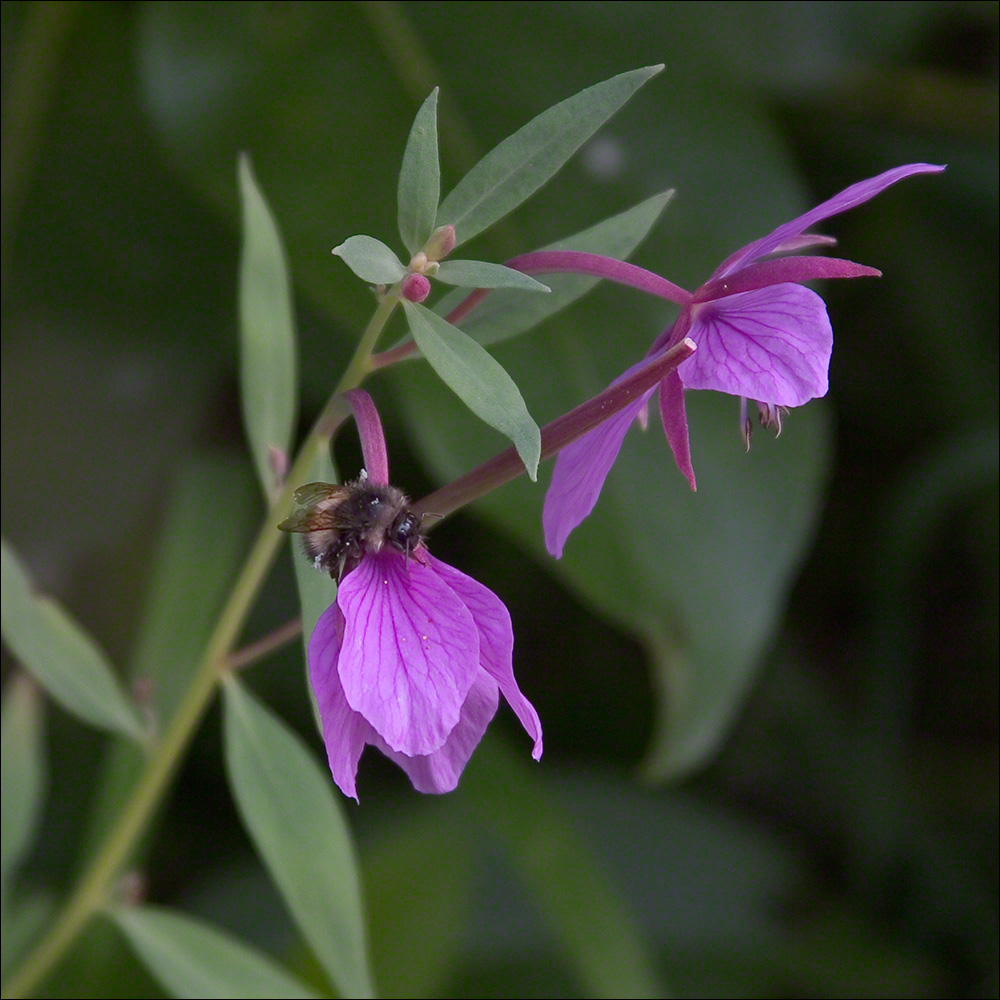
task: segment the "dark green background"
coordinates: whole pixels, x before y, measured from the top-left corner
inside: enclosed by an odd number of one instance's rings
[[[883,280],[832,283],[825,291],[836,335],[829,399],[794,412],[777,444],[759,433],[749,460],[740,453],[733,400],[696,401],[692,418],[700,494],[685,497],[658,429],[628,445],[603,504],[556,567],[538,548],[541,489],[517,483],[435,533],[435,552],[486,582],[510,604],[517,637],[515,670],[545,723],[546,757],[531,773],[624,896],[670,988],[680,995],[993,996],[997,995],[997,5],[946,3],[7,4],[3,4],[3,529],[45,589],[59,596],[121,665],[148,662],[151,632],[195,649],[240,549],[262,515],[242,441],[236,382],[237,151],[247,149],[288,244],[297,289],[305,418],[315,413],[338,374],[372,302],[329,249],[356,231],[395,245],[395,177],[410,119],[427,90],[440,83],[444,189],[496,142],[552,103],[619,71],[660,61],[668,65],[556,180],[496,230],[471,244],[468,255],[497,260],[574,232],[669,186],[679,192],[637,261],[691,288],[726,254],[852,182],[909,160],[948,163],[944,177],[914,179],[829,226],[845,256],[882,269]],[[362,761],[355,821],[371,898],[376,973],[386,994],[576,996],[583,989],[558,954],[557,935],[481,806],[490,767],[474,763],[454,796],[422,800],[373,752]],[[228,802],[211,714],[159,822],[145,865],[148,898],[198,913],[300,963],[303,956]],[[739,722],[682,781],[644,786],[636,776],[657,730],[643,643],[676,642],[678,622],[741,648],[753,670],[729,683]],[[670,314],[631,295],[603,290],[532,338],[498,349],[539,420],[549,419],[637,359]],[[503,442],[428,393],[425,407],[400,375],[370,384],[387,424],[394,479],[417,496],[439,484],[451,464],[486,458]],[[42,840],[30,863],[28,883],[63,888],[80,860],[100,740],[54,710],[49,721],[51,784]],[[50,996],[156,995],[110,931],[52,985]],[[174,618],[152,628],[148,600],[179,483],[187,490],[184,523],[202,530]],[[251,670],[250,683],[313,739],[297,645]],[[290,562],[277,569],[247,633],[252,639],[295,613]],[[691,536],[689,563],[666,551],[654,587],[632,556],[663,530]],[[738,620],[743,593],[765,609],[766,633],[755,647]],[[710,594],[680,612],[647,604],[656,592]],[[528,747],[507,713],[494,727],[526,761]],[[782,536],[786,479],[802,508]],[[623,156],[618,174],[605,177],[594,164],[611,153]],[[358,464],[349,434],[337,455],[348,473]],[[612,605],[615,590],[639,595],[624,612]]]

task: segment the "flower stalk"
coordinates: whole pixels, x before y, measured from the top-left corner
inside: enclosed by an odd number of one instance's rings
[[[622,380],[545,426],[541,430],[541,460],[547,459],[640,397],[693,354],[696,348],[691,340],[683,340],[679,344],[657,356]],[[445,516],[524,473],[524,464],[512,446],[440,489],[413,504],[414,512]]]

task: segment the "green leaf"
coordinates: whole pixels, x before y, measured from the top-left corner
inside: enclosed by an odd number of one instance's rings
[[[599,279],[580,275],[555,274],[545,278],[553,293],[548,296],[524,296],[512,291],[500,289],[487,296],[462,322],[461,328],[483,346],[511,338],[531,329],[580,298],[598,283]],[[599,254],[626,261],[647,236],[674,194],[671,189],[652,197],[579,233],[541,248],[541,250],[571,250]],[[456,290],[448,293],[434,305],[434,312],[445,316],[464,299],[467,293]]]
[[[255,531],[260,503],[256,485],[246,462],[235,457],[227,461],[213,455],[194,457],[182,467],[168,495],[160,537],[152,549],[148,586],[127,671],[128,678],[148,690],[148,703],[162,727],[171,719],[186,691]],[[132,744],[117,743],[101,770],[91,808],[90,839],[94,845],[108,830],[145,764],[145,756]]]
[[[460,796],[442,796],[423,807],[409,809],[403,818],[389,829],[381,828],[374,842],[364,842],[364,870],[371,917],[373,962],[383,995],[390,997],[448,996],[449,975],[469,952],[468,926],[477,898],[478,881],[474,877],[473,854],[483,844],[477,828],[470,836],[469,811]]]
[[[2,926],[0,937],[0,975],[6,981],[16,964],[32,945],[38,941],[47,926],[52,924],[58,900],[48,891],[34,891],[30,889],[25,895],[18,891],[14,899],[0,907],[0,922]]]
[[[419,109],[409,135],[400,170],[398,189],[398,225],[402,241],[412,255],[422,248],[433,231],[440,193],[440,169],[438,153],[437,124],[438,89],[436,86]]]
[[[732,400],[706,393],[687,393],[693,443],[702,437],[697,465],[699,493],[687,491],[682,482],[671,482],[663,502],[670,515],[648,533],[662,551],[670,551],[678,582],[668,587],[673,614],[645,621],[638,630],[649,652],[657,710],[655,737],[644,765],[645,776],[655,780],[680,778],[710,759],[737,715],[753,683],[770,635],[783,608],[779,597],[793,579],[815,525],[826,480],[829,449],[828,416],[821,401],[798,409],[778,440],[763,433],[755,435],[752,455],[732,454]],[[614,489],[614,502],[622,518],[638,517],[644,506],[623,484]]]
[[[514,382],[500,364],[479,345],[459,329],[420,305],[402,301],[413,337],[425,358],[439,376],[477,416],[512,440],[532,480],[536,478],[540,452],[540,431],[528,412],[520,392]]]
[[[456,230],[456,245],[466,242],[517,207],[551,178],[582,145],[649,79],[664,67],[659,65],[624,73],[587,89],[545,111],[493,149],[461,180],[440,205],[436,225],[453,224]]]
[[[37,829],[46,783],[46,771],[42,727],[42,700],[34,683],[24,675],[14,675],[6,686],[0,711],[0,770],[3,791],[0,824],[0,896],[6,909],[12,875],[32,845]]]
[[[141,741],[144,734],[138,715],[118,684],[112,667],[96,644],[58,604],[49,598],[33,593],[27,574],[10,547],[2,541],[2,604],[0,614],[3,636],[13,654],[59,704],[85,722]]]
[[[363,280],[378,284],[394,284],[403,278],[406,273],[406,269],[389,247],[377,239],[364,235],[354,235],[332,250],[334,254],[341,257],[356,275]]]
[[[225,754],[230,785],[246,827],[305,938],[337,988],[346,996],[367,997],[375,995],[366,952],[357,862],[350,833],[327,769],[320,767],[295,733],[241,687],[234,677],[228,677],[224,686]]]
[[[111,915],[142,960],[168,993],[175,997],[263,1000],[276,997],[308,1000],[316,995],[271,959],[233,936],[194,918],[159,907],[116,908]]]
[[[505,841],[519,872],[551,926],[583,988],[583,995],[601,997],[664,997],[654,961],[642,939],[637,920],[598,858],[574,830],[573,825],[532,764],[508,750],[494,734],[488,734],[469,763],[464,777],[466,791],[472,794],[488,828]]]
[[[292,296],[286,256],[277,226],[254,176],[248,155],[240,154],[238,170],[242,205],[243,242],[240,263],[239,294],[241,345],[240,360],[243,417],[253,459],[266,497],[270,498],[278,483],[272,463],[271,448],[288,455],[297,412],[297,368]]]
[[[549,293],[552,289],[526,274],[506,266],[493,263],[468,260],[449,260],[442,263],[435,277],[444,283],[469,288],[506,288]]]

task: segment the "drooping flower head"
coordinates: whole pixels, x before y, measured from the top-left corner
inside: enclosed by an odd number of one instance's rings
[[[537,713],[518,688],[512,669],[513,633],[509,613],[500,599],[483,585],[431,555],[421,540],[410,553],[392,544],[362,547],[338,587],[337,600],[320,618],[310,640],[308,654],[310,679],[317,699],[329,764],[336,784],[346,795],[356,798],[356,768],[366,744],[374,745],[403,768],[419,792],[444,792],[452,790],[495,713],[501,692],[534,742],[533,758],[541,758],[542,732]],[[368,481],[376,486],[388,485],[388,465],[379,417],[368,394],[356,389],[348,395],[355,412],[364,451]]]
[[[833,337],[823,298],[799,283],[807,280],[881,275],[876,269],[845,260],[816,256],[774,257],[835,241],[805,231],[823,220],[868,201],[899,180],[915,174],[941,172],[945,167],[911,163],[858,183],[728,257],[702,286],[692,294],[654,275],[621,263],[609,272],[607,265],[587,263],[587,273],[608,277],[675,301],[683,306],[676,322],[653,343],[646,359],[689,338],[699,349],[647,394],[559,453],[542,515],[547,547],[553,555],[560,557],[568,534],[591,513],[630,424],[645,413],[649,398],[658,390],[663,427],[679,469],[695,489],[684,400],[685,389],[712,389],[740,397],[744,438],[749,442],[749,425],[745,416],[746,399],[757,401],[764,424],[780,428],[781,412],[826,394]],[[558,270],[577,270],[567,262]]]

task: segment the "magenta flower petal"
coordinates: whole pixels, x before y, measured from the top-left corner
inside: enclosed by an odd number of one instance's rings
[[[346,621],[338,671],[349,706],[362,715],[391,748],[411,756],[429,754],[441,747],[459,720],[460,712],[479,670],[479,635],[474,620],[458,596],[432,569],[413,558],[406,560],[396,551],[365,555],[356,569],[343,579],[336,599]]]
[[[684,388],[677,370],[670,373],[660,384],[659,401],[661,420],[665,435],[679,470],[687,480],[693,492],[697,490],[696,480],[691,458],[689,434],[684,396]]]
[[[444,562],[428,555],[432,568],[456,593],[470,612],[479,630],[481,666],[497,685],[534,743],[532,755],[535,760],[540,759],[543,751],[542,728],[537,712],[520,690],[515,679],[512,666],[513,632],[510,616],[505,605],[489,588]]]
[[[744,292],[786,283],[800,283],[804,281],[864,277],[881,277],[881,272],[877,269],[842,259],[808,256],[773,259],[752,264],[726,277],[711,280],[697,290],[693,298],[694,303],[711,301]]]
[[[942,172],[945,166],[917,163],[896,167],[877,176],[854,184],[802,215],[778,227],[766,236],[751,243],[734,254],[723,263],[711,277],[715,278],[725,276],[770,253],[797,237],[819,222],[869,201],[892,185],[905,178],[917,174]]]
[[[428,755],[408,756],[393,750],[376,734],[373,743],[406,772],[417,791],[433,794],[452,791],[457,785],[463,770],[494,716],[498,706],[499,694],[497,685],[485,672],[481,672],[475,681],[462,707],[460,719],[441,748]]]
[[[339,607],[335,604],[329,607],[320,618],[310,640],[308,656],[310,679],[317,701],[329,765],[335,782],[344,794],[357,800],[356,775],[358,763],[365,746],[375,735],[370,725],[348,705],[337,669],[344,623]]]
[[[827,374],[832,348],[832,330],[823,300],[812,291],[796,284],[781,284],[722,298],[696,307],[689,335],[698,345],[698,351],[679,366],[678,372],[685,387],[693,389],[711,389],[780,406],[797,406],[828,392]]]
[[[550,485],[545,497],[542,520],[547,550],[557,558],[561,558],[565,542],[572,530],[588,516],[595,506],[606,478],[618,454],[627,431],[644,407],[654,388],[624,407],[607,420],[560,451],[556,460]],[[632,366],[622,377],[626,376],[639,366]]]

